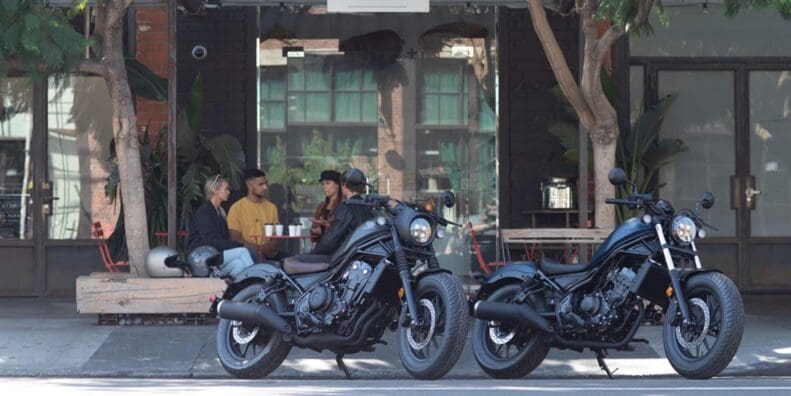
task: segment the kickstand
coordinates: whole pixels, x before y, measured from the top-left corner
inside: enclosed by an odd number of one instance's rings
[[[603,349],[597,349],[596,351],[595,349],[597,361],[601,369],[606,372],[606,373],[610,379],[614,379],[614,378],[613,374],[618,371],[617,367],[614,371],[610,371],[610,370],[604,359],[606,356],[606,354]]]
[[[336,356],[336,362],[338,367],[343,371],[347,378],[348,379],[352,379],[352,374],[356,372],[357,370],[350,371],[349,369],[343,361],[343,354],[339,354],[337,355]]]

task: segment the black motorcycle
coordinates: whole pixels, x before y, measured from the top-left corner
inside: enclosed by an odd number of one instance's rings
[[[397,330],[400,358],[407,371],[417,379],[436,379],[445,375],[459,358],[465,342],[468,326],[465,295],[460,281],[448,271],[440,267],[432,247],[434,238],[444,238],[444,227],[451,223],[435,213],[413,204],[393,200],[387,196],[369,195],[360,204],[372,206],[379,216],[360,225],[332,256],[300,255],[283,260],[283,269],[271,264],[256,264],[235,277],[223,296],[212,304],[212,310],[221,319],[217,331],[217,348],[221,365],[236,378],[263,378],[277,368],[287,357],[292,346],[335,353],[338,366],[349,378],[351,374],[342,359],[343,355],[372,350],[379,344],[386,329]],[[448,192],[443,195],[443,204],[452,207],[456,198]]]
[[[714,205],[714,196],[706,192],[694,211],[687,209],[675,211],[670,202],[645,194],[639,194],[622,169],[615,168],[609,174],[610,183],[617,186],[632,184],[635,190],[626,199],[607,199],[607,203],[627,206],[631,209],[644,211],[644,216],[625,221],[605,240],[587,264],[560,264],[547,261],[512,263],[488,277],[471,303],[472,314],[477,318],[473,326],[473,351],[478,364],[490,376],[498,378],[519,378],[531,372],[542,362],[552,347],[582,351],[587,348],[595,352],[601,368],[612,378],[612,374],[604,361],[607,350],[634,350],[633,342],[647,342],[633,337],[643,322],[660,323],[664,317],[663,342],[667,358],[678,373],[688,378],[709,378],[722,372],[733,358],[741,342],[744,323],[743,305],[739,292],[733,282],[717,270],[704,270],[694,239],[705,237],[704,225],[709,227],[699,216],[700,207],[707,209]]]

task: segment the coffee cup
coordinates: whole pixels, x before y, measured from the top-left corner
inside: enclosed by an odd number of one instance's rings
[[[282,224],[279,224],[275,225],[275,234],[278,236],[282,236],[283,234],[284,227]]]
[[[272,236],[274,232],[274,226],[271,224],[267,224],[264,226],[264,230],[265,236]]]

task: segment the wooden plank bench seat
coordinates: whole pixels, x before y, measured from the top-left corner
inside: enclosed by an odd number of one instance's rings
[[[209,295],[221,296],[227,285],[224,280],[216,278],[134,278],[129,274],[115,274],[111,275],[99,274],[78,277],[76,281],[76,302],[78,314],[132,314],[207,313],[210,307]]]

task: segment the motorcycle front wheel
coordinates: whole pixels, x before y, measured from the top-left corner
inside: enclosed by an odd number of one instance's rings
[[[451,370],[462,353],[467,336],[468,323],[465,294],[458,279],[446,272],[424,276],[418,283],[414,293],[417,305],[417,317],[418,325],[398,328],[399,352],[402,363],[409,374],[418,379],[431,380],[441,378]]]
[[[244,379],[256,379],[265,377],[277,368],[289,354],[292,345],[282,340],[282,336],[279,332],[267,329],[261,326],[247,324],[243,322],[221,319],[217,331],[217,349],[220,362],[224,369],[234,377]],[[246,287],[233,297],[232,301],[240,302],[259,303],[255,298],[264,285],[256,283]],[[264,303],[278,312],[285,311],[285,299],[278,293],[268,295]]]
[[[680,320],[673,321],[677,313],[677,303],[670,302],[663,330],[664,351],[673,368],[684,377],[692,379],[706,379],[720,374],[727,366],[735,355],[741,342],[744,325],[744,312],[743,303],[738,290],[732,281],[721,273],[710,272],[691,275],[684,286],[685,294],[692,322],[685,324]]]

